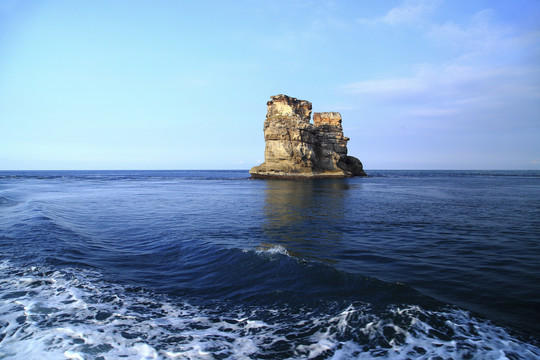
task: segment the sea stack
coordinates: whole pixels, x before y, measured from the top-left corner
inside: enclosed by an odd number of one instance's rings
[[[267,114],[264,123],[265,153],[265,162],[251,169],[250,174],[254,178],[308,179],[313,178],[341,178],[357,176],[366,176],[362,164],[357,158],[347,155],[347,143],[349,139],[343,135],[341,114],[337,112],[313,113],[313,123],[311,123],[311,114],[312,106],[311,102],[282,95],[270,96],[272,100],[267,102]]]

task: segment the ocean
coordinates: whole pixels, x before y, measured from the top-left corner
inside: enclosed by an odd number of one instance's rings
[[[368,178],[309,180],[252,180],[246,171],[0,171],[0,359],[466,359],[539,359],[540,351],[540,171],[368,171]]]

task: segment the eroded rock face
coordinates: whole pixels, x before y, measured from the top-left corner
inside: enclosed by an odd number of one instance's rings
[[[347,143],[349,139],[343,135],[340,112],[313,113],[314,123],[310,123],[312,105],[309,101],[301,100],[284,95],[271,96],[272,100],[267,103],[267,115],[264,124],[265,150],[265,163],[255,167],[250,170],[252,177],[261,178],[336,178],[366,175],[359,160],[347,155]]]
[[[280,94],[281,95],[271,96],[272,100],[267,102],[267,118],[280,117],[295,117],[299,118],[308,123],[310,122],[312,106],[311,102],[290,97],[289,96]]]

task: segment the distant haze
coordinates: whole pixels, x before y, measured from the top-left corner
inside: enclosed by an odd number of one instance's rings
[[[540,169],[540,1],[532,0],[311,1],[307,0],[267,1],[34,1],[2,0],[0,4],[0,170],[35,169],[248,169],[263,162],[264,153],[263,124],[270,95],[285,94],[312,102],[314,112],[336,111],[342,113],[345,136],[350,137],[349,153],[363,161],[365,169]]]

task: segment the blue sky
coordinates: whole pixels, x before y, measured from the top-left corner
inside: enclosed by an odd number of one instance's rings
[[[0,169],[248,169],[264,161],[263,123],[269,96],[281,93],[313,102],[313,111],[337,111],[342,113],[345,136],[350,137],[349,154],[359,157],[366,169],[540,169],[540,0],[487,1],[477,0],[323,1],[294,0],[280,1],[64,1],[0,0]]]

